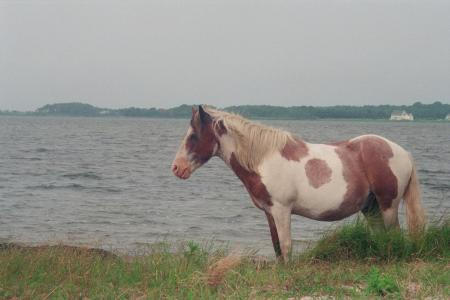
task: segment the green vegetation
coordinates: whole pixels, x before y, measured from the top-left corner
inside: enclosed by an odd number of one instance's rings
[[[59,103],[50,105],[48,104],[36,110],[35,114],[44,115],[59,115],[80,116],[97,116],[101,114],[102,110],[101,108],[98,108],[88,104],[80,103]]]
[[[375,105],[357,106],[334,106],[324,107],[302,106],[286,107],[262,105],[248,105],[234,106],[223,108],[227,111],[238,113],[249,118],[264,119],[384,119],[388,119],[394,110],[404,110],[413,114],[416,120],[443,120],[450,112],[450,104],[444,104],[440,102],[435,102],[431,104],[424,104],[417,102],[412,105],[407,106],[385,105],[373,106]],[[174,108],[164,109],[148,108],[150,109],[130,107],[132,108],[116,109],[99,108],[88,104],[78,103],[58,103],[56,104],[49,104],[42,107],[33,112],[24,113],[22,112],[5,112],[0,111],[0,114],[24,115],[38,115],[42,116],[53,115],[76,116],[114,116],[137,117],[162,118],[190,118],[192,105],[182,105]]]
[[[419,259],[426,260],[431,258],[442,259],[450,257],[450,222],[445,222],[440,225],[430,225],[427,229],[425,233],[415,236],[411,236],[399,230],[393,230],[388,232],[380,231],[372,231],[365,222],[359,220],[352,224],[345,225],[333,232],[329,233],[319,240],[313,249],[305,254],[312,258],[329,261],[333,261],[349,259],[356,260],[364,260],[370,258],[377,261],[383,261],[387,262]]]
[[[378,268],[372,267],[369,272],[367,276],[367,286],[366,290],[369,294],[373,294],[382,296],[385,295],[399,292],[399,287],[392,275],[388,274],[381,274]]]
[[[434,299],[450,297],[450,271],[449,267],[450,227],[448,221],[429,228],[423,235],[412,238],[403,233],[393,232],[385,233],[385,238],[381,238],[381,233],[372,233],[361,223],[352,224],[329,234],[314,247],[304,253],[293,256],[287,265],[255,256],[234,254],[222,249],[214,250],[210,245],[202,246],[194,242],[182,243],[175,249],[166,244],[154,245],[146,255],[132,257],[118,256],[104,251],[63,246],[45,247],[20,247],[8,244],[0,248],[0,298],[18,297],[24,299],[47,298],[91,298],[148,299],[169,298],[173,299],[252,298],[269,298],[286,299],[291,297],[312,296],[354,297],[359,298],[375,297],[398,298],[422,298],[430,296]]]
[[[416,120],[433,119],[445,119],[446,115],[450,112],[450,104],[444,104],[440,102],[435,102],[431,104],[424,104],[417,102],[412,105],[404,105],[400,106],[392,105],[380,105],[376,106],[372,105],[360,106],[344,106],[340,105],[336,106],[321,107],[305,106],[284,107],[270,106],[236,106],[225,108],[225,110],[235,112],[251,118],[266,119],[383,119],[385,120],[390,118],[391,114],[394,110],[404,110],[413,114]]]

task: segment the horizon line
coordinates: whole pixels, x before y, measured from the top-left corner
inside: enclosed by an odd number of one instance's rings
[[[29,110],[25,111],[21,110],[10,110],[8,109],[4,110],[0,107],[0,111],[23,112],[23,113],[30,112],[34,112],[39,109],[47,105],[66,104],[72,104],[76,103],[81,104],[85,104],[101,109],[116,110],[133,108],[142,109],[170,110],[170,109],[186,105],[187,106],[195,106],[202,105],[211,106],[222,110],[228,108],[232,107],[249,106],[258,106],[281,107],[285,108],[300,107],[321,107],[325,108],[330,107],[346,106],[353,107],[378,106],[412,106],[417,103],[424,105],[429,105],[437,103],[440,103],[444,105],[450,105],[450,102],[448,103],[438,100],[428,103],[424,103],[421,101],[415,101],[410,104],[366,104],[362,105],[346,104],[324,105],[308,105],[304,104],[300,105],[295,105],[287,106],[283,105],[261,104],[247,104],[231,105],[223,107],[212,105],[206,103],[194,104],[189,104],[185,103],[168,108],[154,107],[142,107],[132,106],[117,108],[100,107],[90,103],[86,102],[75,101],[61,102],[48,103],[43,105],[39,107],[34,110]]]

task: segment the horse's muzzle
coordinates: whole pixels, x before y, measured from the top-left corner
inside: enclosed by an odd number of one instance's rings
[[[190,177],[191,173],[191,168],[189,163],[187,159],[183,158],[176,158],[173,163],[172,166],[172,171],[174,174],[176,176],[182,179],[187,179]]]

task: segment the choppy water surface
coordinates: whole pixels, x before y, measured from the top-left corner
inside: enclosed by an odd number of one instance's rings
[[[236,245],[257,248],[263,253],[273,253],[265,215],[253,206],[242,184],[220,159],[215,158],[201,168],[187,181],[179,180],[171,174],[170,165],[189,120],[69,118],[0,117],[0,240],[33,244],[61,242],[132,251],[141,245],[166,240],[204,240],[229,241],[232,247]],[[416,160],[421,180],[425,205],[431,217],[440,217],[449,212],[450,168],[450,123],[438,122],[424,122],[402,123],[365,121],[262,121],[267,124],[287,129],[311,142],[335,141],[366,133],[375,133],[393,140],[412,152]],[[297,249],[306,242],[313,240],[336,223],[313,221],[294,215],[293,220],[293,236]]]

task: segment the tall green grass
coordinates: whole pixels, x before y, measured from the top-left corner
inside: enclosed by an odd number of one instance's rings
[[[371,259],[379,261],[404,261],[418,259],[427,260],[448,259],[450,255],[450,223],[448,220],[433,224],[427,227],[422,233],[414,235],[410,235],[403,230],[395,229],[389,231],[371,230],[365,221],[358,220],[353,223],[345,225],[332,232],[328,233],[311,249],[304,254],[306,257],[330,261],[342,260],[343,259],[360,260]]]

